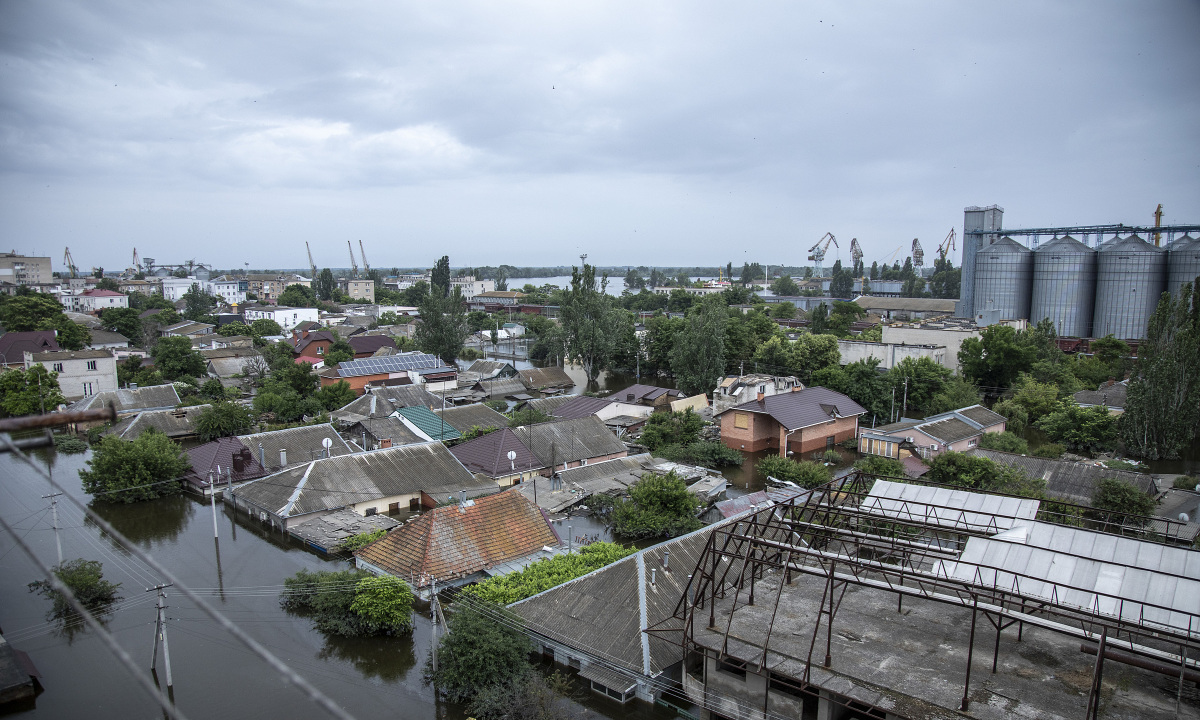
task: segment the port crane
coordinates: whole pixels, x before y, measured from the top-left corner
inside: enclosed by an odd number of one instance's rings
[[[862,259],[864,255],[862,248],[856,238],[852,238],[850,249],[853,264],[856,267]]]
[[[347,241],[348,249],[350,254],[352,273],[352,278],[358,279],[359,275],[358,267],[353,254],[352,246],[349,240]]]
[[[306,248],[310,265],[310,270],[312,274],[312,281],[315,283],[317,279],[317,270],[311,254],[311,249],[308,242],[306,240]]]
[[[938,251],[940,258],[944,261],[948,253],[955,250],[956,230],[952,227],[944,240],[938,247]]]
[[[360,258],[362,262],[363,266],[364,272],[367,276],[370,276],[370,268],[361,239],[360,240]]]
[[[64,255],[64,264],[68,270],[71,278],[77,278],[77,268],[74,262],[68,247],[66,247]]]
[[[840,249],[835,237],[831,232],[828,232],[809,249],[809,253],[808,260],[814,261],[814,275],[821,278],[822,264],[827,252],[828,247],[831,243]]]
[[[918,238],[913,239],[911,252],[914,268],[920,268],[924,266],[924,252]]]

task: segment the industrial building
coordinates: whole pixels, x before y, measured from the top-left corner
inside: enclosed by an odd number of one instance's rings
[[[1177,293],[1182,285],[1200,276],[1200,242],[1191,235],[1200,231],[1200,225],[1149,226],[1103,225],[1021,229],[1003,229],[1003,209],[996,206],[967,207],[964,216],[961,299],[955,313],[985,326],[1003,320],[1027,319],[1033,324],[1049,317],[1061,337],[1103,337],[1111,334],[1122,340],[1144,339],[1148,322],[1164,292]],[[1027,239],[1027,246],[1014,238]]]

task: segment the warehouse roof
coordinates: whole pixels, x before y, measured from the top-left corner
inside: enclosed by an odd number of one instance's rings
[[[1154,476],[1141,473],[1113,469],[1094,464],[1034,457],[978,448],[974,448],[970,453],[1020,470],[1030,477],[1045,480],[1047,494],[1058,499],[1081,505],[1090,505],[1098,482],[1105,478],[1114,478],[1126,481],[1150,495],[1157,495],[1159,490]]]
[[[952,314],[955,310],[956,301],[952,299],[862,296],[855,298],[854,302],[867,311],[899,311],[934,312]]]

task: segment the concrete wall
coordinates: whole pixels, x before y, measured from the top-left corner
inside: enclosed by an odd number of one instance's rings
[[[882,344],[891,344],[939,346],[944,347],[944,357],[943,366],[956,372],[959,370],[958,353],[963,342],[968,338],[980,338],[980,330],[942,329],[923,328],[907,326],[894,326],[884,325],[882,329]]]
[[[708,399],[706,394],[703,393],[689,397],[673,401],[669,403],[669,409],[673,412],[684,412],[688,407],[698,413],[705,408],[709,407]]]
[[[913,345],[880,343],[850,340],[839,340],[838,344],[842,365],[848,364],[873,357],[880,361],[878,366],[883,369],[890,369],[907,357],[915,359],[926,357],[941,365],[946,367],[947,348],[943,345]]]

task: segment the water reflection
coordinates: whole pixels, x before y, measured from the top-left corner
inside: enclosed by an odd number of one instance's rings
[[[196,502],[186,497],[177,496],[127,504],[95,501],[89,504],[92,510],[130,540],[145,548],[150,548],[154,542],[175,541],[195,512]],[[89,517],[85,517],[85,525],[95,528],[97,524]],[[110,538],[108,538],[115,549],[120,546]]]
[[[387,683],[397,683],[403,681],[407,674],[416,666],[416,655],[411,637],[384,637],[350,638],[330,635],[326,637],[325,643],[317,655],[320,660],[335,660],[348,662],[365,677],[378,679]]]

